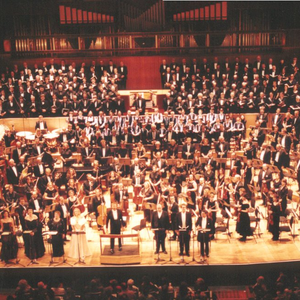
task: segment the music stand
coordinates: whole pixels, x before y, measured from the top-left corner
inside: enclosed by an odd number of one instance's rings
[[[80,249],[79,240],[79,236],[83,234],[87,234],[86,233],[85,231],[73,231],[72,230],[71,235],[75,234],[77,238],[78,254],[78,261],[74,263],[73,267],[74,266],[77,264],[87,264],[83,261],[81,261],[80,256]]]
[[[204,234],[204,245],[206,241],[206,237],[205,233],[207,232],[209,232],[212,230],[208,228],[200,228],[196,230],[199,231],[199,232]],[[202,261],[201,259],[199,263],[202,264],[204,264],[206,262],[207,265],[208,263],[208,261],[206,255]]]
[[[17,260],[15,262],[8,260],[9,261],[5,261],[5,263],[4,267],[10,267],[12,265],[16,265],[25,267],[25,265],[19,263],[20,260],[18,258],[18,252],[17,250],[16,257],[15,259]],[[8,236],[12,234],[11,232],[2,232],[0,233],[1,237],[4,236]],[[3,248],[3,243],[2,246]]]
[[[194,248],[195,237],[197,237],[197,235],[193,233],[195,232],[193,231],[192,230],[193,235],[192,236],[192,252],[193,250],[192,260],[188,263],[191,264],[195,263],[198,264],[202,262],[196,260],[195,257],[195,246]]]
[[[176,264],[176,263],[172,258],[172,245],[171,247],[172,243],[171,234],[169,231],[169,238],[168,236],[169,244],[169,260],[164,262],[163,264],[162,262],[162,265],[167,264],[171,264],[169,263]]]
[[[165,229],[163,228],[154,228],[156,229],[151,229],[156,233],[157,231],[157,236],[155,233],[156,243],[158,243],[157,238],[158,240],[158,235],[160,231],[165,231]],[[165,260],[160,258],[160,252],[158,248],[157,254],[156,263],[159,263],[161,261],[165,261]]]
[[[26,265],[28,266],[32,264],[39,264],[36,260],[32,259],[31,259],[29,263]],[[32,248],[32,238],[33,237],[29,236],[29,247],[31,251]],[[28,231],[24,231],[23,234],[28,235],[29,235],[34,231],[30,230],[26,230]]]
[[[184,237],[184,233],[188,233],[187,232],[188,227],[183,227],[185,228],[179,228],[179,237],[180,235],[179,244],[181,239],[182,244],[184,244]],[[184,257],[183,252],[180,260],[177,264],[185,263],[184,264],[186,265],[190,263],[188,261],[187,263],[184,259]],[[181,231],[183,234],[180,234]]]
[[[43,235],[43,236],[45,235],[49,236],[48,240],[48,244],[50,244],[50,250],[51,260],[50,258],[49,266],[53,265],[51,264],[55,264],[55,263],[53,259],[53,250],[52,237],[58,234],[58,231],[46,231],[48,232],[44,232]],[[49,240],[51,236],[51,243],[49,243]]]

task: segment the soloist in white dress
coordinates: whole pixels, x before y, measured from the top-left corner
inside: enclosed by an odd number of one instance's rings
[[[86,223],[86,219],[82,216],[75,216],[71,217],[70,221],[72,228],[72,234],[68,256],[72,258],[81,259],[79,260],[84,260],[85,257],[91,255],[89,250],[85,231],[86,231],[85,225]],[[81,232],[79,231],[84,231],[84,233],[81,233],[77,234],[73,232]]]

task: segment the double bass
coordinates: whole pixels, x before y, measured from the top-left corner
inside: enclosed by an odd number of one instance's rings
[[[107,209],[104,203],[100,203],[102,204],[98,205],[97,209],[98,215],[97,219],[97,223],[102,229],[105,235],[105,233],[104,226],[106,225],[107,215]]]

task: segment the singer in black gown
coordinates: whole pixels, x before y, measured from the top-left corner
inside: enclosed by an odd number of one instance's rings
[[[33,214],[33,210],[32,208],[28,208],[27,212],[28,214],[25,218],[25,230],[27,231],[31,231],[31,233],[25,234],[24,233],[24,238],[25,252],[26,256],[32,260],[35,260],[43,256],[45,252],[45,248],[42,233],[42,225],[39,220],[37,216]]]
[[[57,234],[52,236],[52,241],[53,257],[60,257],[64,255],[64,250],[63,243],[64,245],[65,228],[63,219],[60,216],[60,212],[55,210],[54,214],[54,218],[52,219],[48,222],[48,226],[50,231],[57,231]]]
[[[2,246],[0,255],[1,261],[5,261],[6,262],[17,257],[18,247],[14,229],[14,224],[13,220],[9,215],[8,211],[4,211],[2,214],[1,225],[1,230],[3,233],[1,237]],[[9,233],[10,234],[5,234],[5,233]]]

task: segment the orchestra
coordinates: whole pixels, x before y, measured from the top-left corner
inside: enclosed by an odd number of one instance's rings
[[[1,140],[1,197],[0,201],[2,250],[1,259],[5,261],[16,257],[7,253],[14,249],[14,239],[6,240],[4,231],[13,237],[17,228],[22,230],[26,256],[34,263],[46,253],[42,234],[48,230],[58,232],[52,239],[54,257],[64,255],[64,241],[68,241],[67,236],[71,234],[69,256],[83,261],[91,253],[87,247],[86,228],[94,221],[97,229],[105,233],[110,224],[110,234],[120,235],[129,226],[133,216],[141,215],[152,230],[156,243],[155,253],[167,253],[165,245],[166,233],[173,233],[168,240],[179,242],[179,256],[190,256],[190,239],[195,235],[200,243],[200,258],[209,257],[209,241],[215,239],[216,219],[221,216],[235,224],[236,233],[241,236],[240,241],[245,242],[248,236],[252,236],[251,221],[258,206],[266,206],[268,227],[274,241],[278,241],[280,216],[290,217],[289,205],[299,190],[300,182],[300,152],[299,141],[300,123],[298,110],[285,111],[283,107],[268,106],[263,92],[249,103],[253,95],[247,92],[247,82],[242,82],[236,92],[236,82],[229,87],[225,83],[220,89],[225,91],[219,93],[215,83],[206,81],[195,93],[195,85],[175,87],[171,86],[165,100],[167,110],[163,114],[158,108],[148,109],[141,94],[136,95],[130,109],[121,111],[117,109],[122,99],[111,82],[100,87],[79,87],[70,107],[68,92],[62,81],[58,84],[48,112],[45,102],[51,91],[43,92],[43,87],[30,96],[31,105],[26,114],[36,119],[32,131],[17,131],[13,128],[6,128]],[[65,128],[52,129],[46,117],[52,114],[64,116]],[[247,126],[246,106],[257,115]],[[13,103],[8,103],[10,116],[14,115],[18,109]],[[110,252],[114,255],[114,238],[110,238]],[[118,238],[120,252],[122,248],[121,238]],[[299,214],[299,204],[294,213]],[[15,101],[8,96],[8,102]]]

